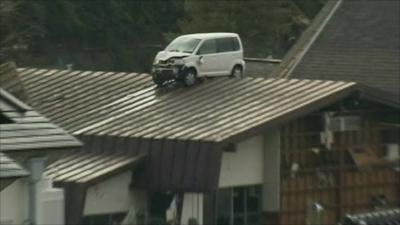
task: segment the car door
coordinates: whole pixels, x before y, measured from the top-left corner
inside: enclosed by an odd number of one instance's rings
[[[198,75],[201,76],[213,76],[217,74],[218,64],[217,60],[218,54],[217,50],[216,41],[215,39],[205,39],[199,48],[197,52],[198,58],[199,56],[198,65]]]
[[[218,38],[217,41],[218,61],[220,63],[219,67],[219,71],[218,71],[220,75],[228,75],[232,72],[231,71],[235,57],[234,46],[233,38],[231,37],[226,37],[222,38]]]

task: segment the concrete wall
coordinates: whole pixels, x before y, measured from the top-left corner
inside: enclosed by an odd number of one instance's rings
[[[263,211],[280,211],[280,164],[281,160],[280,137],[280,132],[277,128],[269,131],[265,134],[264,143],[265,147],[264,164],[264,173],[263,196]]]
[[[133,208],[137,209],[142,208],[146,208],[146,204],[147,200],[145,193],[139,193],[129,191],[129,185],[131,181],[131,170],[120,174],[90,187],[87,192],[85,205],[84,210],[84,215],[105,214],[123,212],[127,212]]]
[[[203,224],[203,196],[202,194],[190,193],[186,193],[184,194],[183,207],[182,216],[181,220],[181,224],[188,224],[188,219],[193,218],[197,220],[198,224]]]
[[[272,78],[273,76],[272,72],[273,72],[275,68],[280,64],[276,63],[273,63],[261,60],[246,60],[246,63],[245,76],[254,77]]]
[[[22,224],[28,220],[28,184],[27,179],[19,179],[14,182],[0,192],[0,224],[5,224],[9,225],[16,224]]]
[[[223,153],[221,169],[219,181],[219,187],[221,188],[226,187],[247,185],[262,184],[264,179],[263,176],[264,161],[263,136],[255,136],[237,144],[237,152],[225,152]]]
[[[37,214],[38,212],[37,220],[38,224],[45,224],[60,225],[65,224],[64,207],[64,193],[63,189],[59,188],[53,188],[51,180],[47,179],[42,179],[38,185],[40,190],[37,197],[38,201],[37,208]]]

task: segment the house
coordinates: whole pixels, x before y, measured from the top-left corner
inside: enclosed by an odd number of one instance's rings
[[[63,224],[63,197],[60,191],[46,186],[46,180],[42,178],[42,174],[46,166],[58,159],[60,155],[68,153],[68,151],[79,148],[81,144],[78,140],[68,134],[63,130],[35,111],[29,106],[22,102],[6,91],[0,88],[0,224],[22,224],[26,223],[39,224]]]
[[[349,81],[356,82],[366,86],[369,90],[366,94],[392,104],[399,104],[400,96],[400,2],[389,0],[378,1],[364,0],[357,1],[345,0],[337,0],[328,2],[314,21],[284,58],[279,67],[273,73],[271,77]]]
[[[364,94],[364,87],[352,82],[293,79],[246,78],[241,80],[226,78],[207,80],[192,88],[182,88],[173,84],[164,88],[155,88],[148,74],[21,68],[17,72],[18,81],[29,101],[37,110],[78,138],[85,144],[82,150],[73,152],[49,166],[45,174],[52,179],[55,186],[65,188],[67,224],[123,223],[152,223],[175,219],[183,224],[193,223],[204,224],[303,224],[317,217],[330,224],[338,222],[347,212],[355,212],[377,206],[386,207],[399,205],[400,194],[395,152],[399,142],[394,138],[400,130],[395,121],[386,119],[398,114],[399,108]]]
[[[370,98],[397,107],[400,101],[400,2],[387,0],[379,1],[369,1],[333,0],[328,2],[301,37],[283,59],[282,63],[268,77],[296,79],[312,79],[356,82],[363,86],[364,94]],[[346,182],[342,185],[347,190],[339,205],[343,205],[337,214],[350,213],[361,213],[371,211],[367,206],[367,202],[361,201],[360,196],[364,196],[367,189],[371,190],[371,184],[379,181],[361,182],[367,177],[352,177],[353,181],[360,184],[358,193],[352,192]],[[387,141],[386,152],[390,152],[398,158],[400,141],[398,132],[400,119],[399,112],[388,117],[384,114],[377,115],[378,119],[388,121],[378,125],[382,138]],[[387,200],[378,196],[370,202],[385,202]],[[400,177],[393,177],[391,181],[398,182]],[[370,138],[376,138],[378,134],[370,133]],[[368,179],[374,179],[372,174],[367,174]],[[377,175],[380,179],[385,180],[384,175]],[[292,194],[299,195],[299,191]],[[387,134],[393,131],[394,135]],[[361,137],[352,137],[357,139]]]

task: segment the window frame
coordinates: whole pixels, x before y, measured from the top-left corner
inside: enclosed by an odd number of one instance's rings
[[[235,52],[240,50],[240,46],[238,41],[236,37],[221,37],[223,38],[218,38],[216,39],[217,49],[218,53]],[[220,43],[225,39],[229,39],[230,45],[230,50],[226,50],[222,51],[220,48]]]
[[[217,54],[218,52],[217,42],[215,38],[211,38],[209,39],[205,39],[200,43],[198,48],[196,52],[196,55],[208,55]],[[201,53],[201,49],[204,45],[204,44],[209,41],[213,41],[215,44],[215,52],[211,53]]]

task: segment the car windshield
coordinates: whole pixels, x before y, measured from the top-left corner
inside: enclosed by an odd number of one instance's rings
[[[196,48],[200,41],[200,39],[198,39],[190,37],[178,37],[167,46],[166,51],[171,51],[188,53],[192,53]]]

